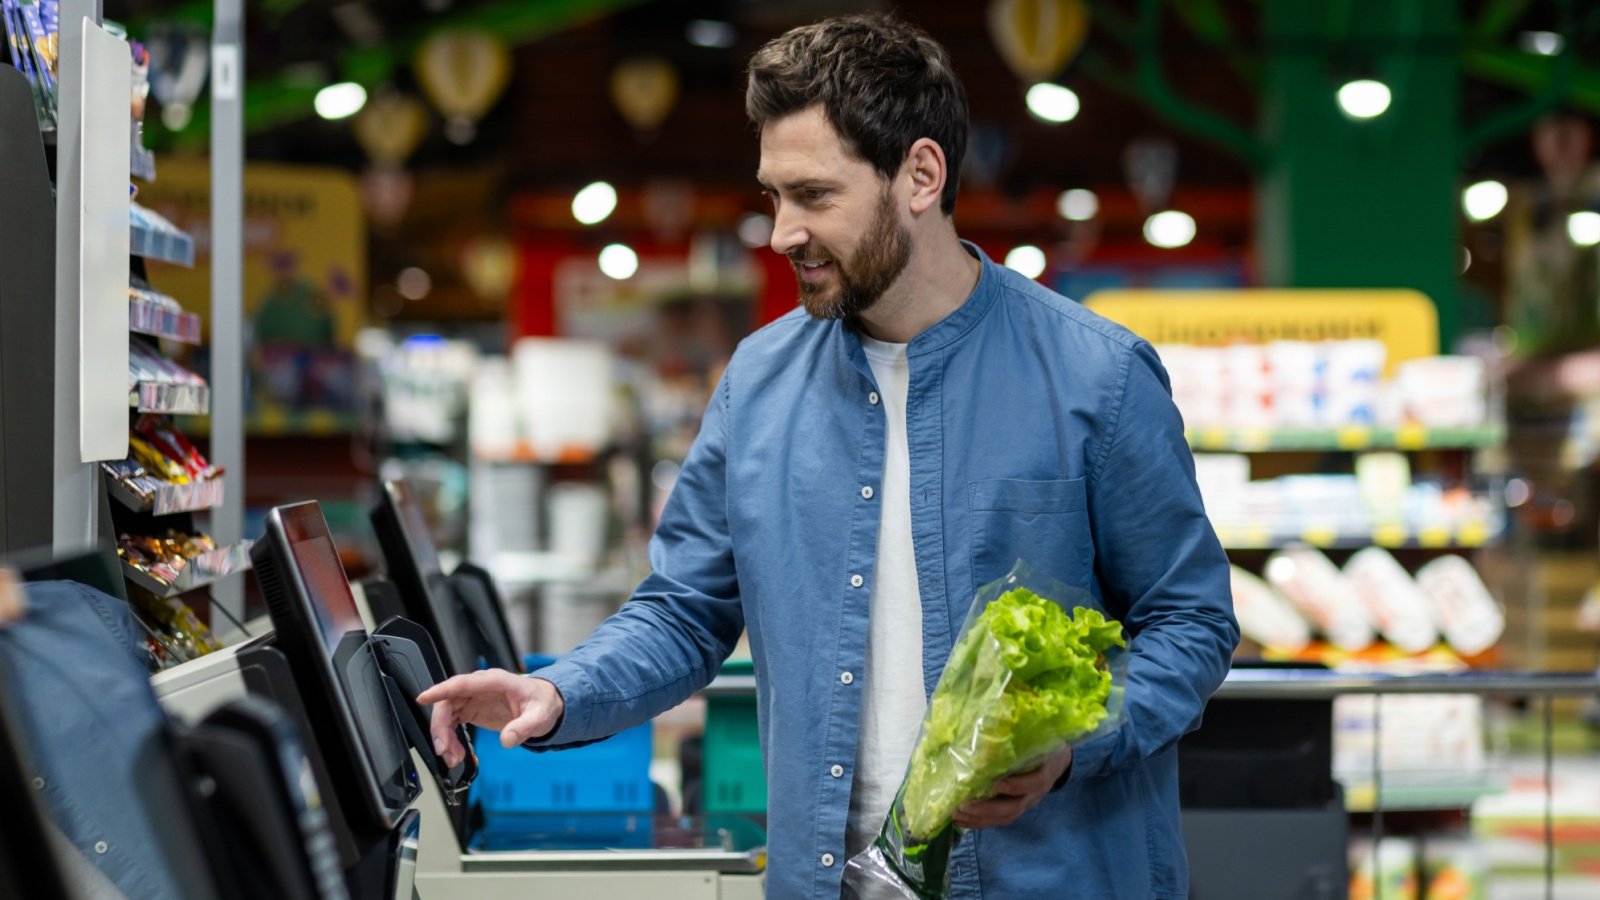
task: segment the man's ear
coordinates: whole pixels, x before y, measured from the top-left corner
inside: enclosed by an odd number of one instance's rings
[[[905,169],[911,181],[910,211],[914,214],[920,214],[939,205],[946,182],[949,177],[945,155],[937,142],[928,138],[922,138],[914,142],[908,153]]]

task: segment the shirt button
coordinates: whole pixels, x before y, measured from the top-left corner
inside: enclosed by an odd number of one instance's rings
[[[843,684],[848,685],[852,684],[854,680],[853,673],[846,671],[841,674],[840,679]]]
[[[99,841],[94,846],[95,853],[103,855],[108,852],[109,848],[108,844],[104,841]]]
[[[870,405],[877,405],[880,401],[879,393],[871,392],[868,397]]]
[[[871,500],[874,495],[874,489],[870,486],[863,486],[860,492],[863,499]]]
[[[34,777],[31,782],[32,786],[35,790],[44,790],[46,783],[42,777]]]
[[[860,574],[851,575],[850,582],[851,586],[857,588],[861,587],[864,583],[863,577]]]
[[[836,764],[831,767],[830,772],[833,778],[841,778],[844,770],[842,765]]]
[[[821,857],[821,864],[825,867],[831,867],[834,862],[834,856],[830,853],[824,853]]]

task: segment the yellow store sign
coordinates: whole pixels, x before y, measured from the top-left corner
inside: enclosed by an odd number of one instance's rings
[[[1422,293],[1406,289],[1360,290],[1250,289],[1246,290],[1113,290],[1094,293],[1085,300],[1086,307],[1124,326],[1154,344],[1186,344],[1200,346],[1223,346],[1236,343],[1265,343],[1277,340],[1314,341],[1368,339],[1381,341],[1387,348],[1386,374],[1392,376],[1398,363],[1438,354],[1438,317],[1432,302]]]

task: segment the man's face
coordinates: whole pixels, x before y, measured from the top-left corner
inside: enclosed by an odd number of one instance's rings
[[[820,319],[852,318],[869,309],[898,278],[911,256],[911,235],[900,219],[892,186],[868,163],[850,154],[818,105],[765,125],[761,135],[761,161],[758,179],[774,201],[772,249],[789,257],[796,270],[802,304],[811,315]]]

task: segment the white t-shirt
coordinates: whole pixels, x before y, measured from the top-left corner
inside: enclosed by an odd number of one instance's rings
[[[861,852],[876,837],[905,773],[926,708],[922,653],[922,611],[912,538],[906,410],[909,376],[906,345],[881,342],[862,336],[862,343],[876,381],[887,426],[884,476],[877,495],[882,505],[874,574],[871,582],[869,623],[858,743],[847,829],[847,848],[851,855]]]

